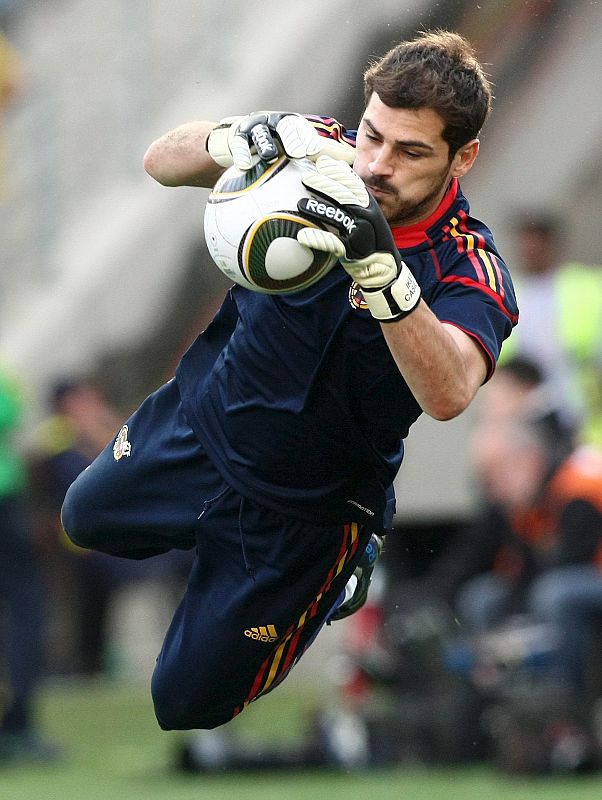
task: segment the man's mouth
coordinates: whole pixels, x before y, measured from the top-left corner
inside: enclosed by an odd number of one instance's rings
[[[367,188],[375,198],[391,193],[388,188],[370,183],[367,183],[366,186]]]

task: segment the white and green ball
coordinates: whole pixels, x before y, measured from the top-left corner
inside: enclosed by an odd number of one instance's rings
[[[270,294],[283,294],[297,292],[315,283],[331,269],[337,260],[333,255],[310,250],[299,243],[295,237],[302,227],[318,227],[314,222],[304,218],[297,209],[297,200],[311,195],[300,180],[307,170],[315,171],[314,163],[307,159],[289,159],[281,156],[273,165],[260,162],[250,170],[242,172],[231,166],[219,179],[208,198],[204,218],[204,228],[207,247],[218,268],[234,282],[254,291]]]

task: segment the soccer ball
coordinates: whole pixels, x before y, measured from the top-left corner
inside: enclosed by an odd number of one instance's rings
[[[240,171],[231,166],[219,179],[208,198],[204,218],[205,239],[209,251],[218,268],[234,282],[254,291],[270,294],[283,294],[297,292],[315,283],[333,267],[337,259],[331,254],[310,250],[299,243],[295,237],[302,227],[319,227],[316,223],[304,217],[297,209],[298,200],[311,194],[300,181],[305,172],[317,170],[309,159],[292,159],[282,156],[272,164],[260,162],[248,171]]]

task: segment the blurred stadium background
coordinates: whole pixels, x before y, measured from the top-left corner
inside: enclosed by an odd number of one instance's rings
[[[172,372],[180,352],[210,317],[227,285],[206,254],[202,236],[203,192],[191,189],[166,190],[153,182],[141,167],[146,145],[163,132],[191,118],[216,118],[266,107],[331,114],[353,128],[362,112],[361,74],[370,58],[423,27],[455,28],[470,37],[495,84],[496,106],[483,136],[479,164],[464,183],[474,215],[488,221],[511,266],[510,221],[518,208],[537,207],[560,213],[568,224],[570,253],[576,259],[599,264],[602,251],[602,46],[602,2],[593,0],[388,0],[361,4],[340,0],[305,0],[299,3],[261,0],[0,0],[0,15],[7,35],[19,54],[22,74],[19,90],[2,119],[3,159],[0,198],[0,354],[28,386],[32,425],[42,413],[47,392],[58,377],[83,373],[95,375],[120,407],[131,408]],[[470,414],[444,426],[426,420],[415,427],[404,472],[400,515],[404,520],[462,515],[473,501],[470,480],[462,465],[462,449]],[[0,797],[50,797],[18,788],[4,796],[0,777]],[[423,477],[427,458],[437,497],[430,496]],[[437,442],[437,461],[428,445]]]

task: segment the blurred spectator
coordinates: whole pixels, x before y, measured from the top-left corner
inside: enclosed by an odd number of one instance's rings
[[[43,668],[45,601],[38,561],[30,532],[24,496],[26,485],[26,471],[24,462],[16,448],[16,438],[24,403],[20,387],[10,375],[3,370],[0,374],[0,608],[2,612],[3,658],[7,682],[3,693],[0,720],[0,763],[24,760],[48,760],[57,755],[56,749],[38,735],[34,718],[35,697]]]
[[[3,188],[4,168],[4,152],[3,143],[1,138],[3,118],[5,110],[17,93],[22,79],[20,61],[16,51],[0,28],[0,192]]]
[[[93,381],[81,378],[57,381],[51,393],[51,413],[39,426],[35,448],[30,455],[30,471],[35,510],[35,529],[39,545],[45,553],[46,575],[52,590],[54,622],[58,632],[52,638],[55,651],[50,663],[55,671],[94,676],[111,669],[110,633],[108,627],[111,601],[118,590],[136,580],[158,578],[166,582],[166,595],[169,603],[187,574],[190,561],[189,554],[180,552],[162,559],[151,559],[144,563],[115,558],[98,552],[75,548],[64,534],[60,519],[60,511],[66,491],[76,477],[85,469],[107,444],[112,442],[123,421],[122,416]]]
[[[5,34],[0,29],[0,109],[3,110],[6,105],[13,99],[21,82],[21,70],[18,56],[15,49],[9,41]]]
[[[50,585],[53,598],[53,617],[67,632],[51,638],[53,642],[63,642],[75,647],[75,653],[51,653],[51,666],[59,671],[93,674],[104,671],[105,645],[105,620],[111,588],[111,576],[115,571],[112,564],[69,546],[60,523],[60,509],[67,489],[80,472],[85,469],[119,428],[121,419],[96,386],[85,380],[58,381],[51,393],[51,414],[39,427],[34,451],[30,456],[30,468],[36,537],[40,548],[45,554],[46,578]]]
[[[466,583],[458,597],[458,615],[462,622],[473,630],[489,630],[512,612],[529,612],[535,620],[557,626],[559,644],[556,658],[560,667],[559,677],[576,692],[582,692],[586,683],[586,656],[591,638],[602,625],[602,453],[585,447],[570,448],[570,441],[562,437],[552,418],[536,420],[514,418],[482,432],[473,443],[474,463],[489,501],[500,510],[501,540],[492,571]]]
[[[510,358],[504,358],[503,363],[498,365],[496,371],[490,381],[483,388],[475,406],[477,413],[477,430],[482,426],[487,426],[494,420],[500,419],[505,420],[520,417],[542,416],[549,412],[557,415],[559,424],[563,424],[558,413],[558,397],[547,395],[543,371],[536,361],[524,356],[514,356]],[[565,430],[569,433],[572,429],[572,425]]]
[[[477,415],[470,443],[472,468],[480,495],[480,507],[473,525],[464,538],[464,561],[469,553],[473,580],[465,571],[463,580],[455,581],[454,590],[458,593],[459,613],[462,624],[474,630],[487,629],[500,618],[524,607],[524,590],[534,575],[535,566],[530,541],[517,537],[513,531],[508,510],[495,496],[514,478],[519,486],[524,477],[521,470],[528,470],[528,461],[521,461],[517,442],[497,434],[499,430],[512,432],[518,421],[531,421],[545,431],[548,443],[555,448],[555,459],[559,462],[575,447],[574,427],[566,424],[554,399],[547,393],[543,371],[534,360],[524,357],[515,357],[500,364],[476,405]],[[502,478],[500,486],[495,485],[498,476],[493,474],[497,457],[501,463],[505,453],[517,446],[516,468]],[[438,572],[454,572],[452,555],[451,562],[438,565]]]
[[[516,261],[520,271],[514,275],[521,308],[521,321],[511,339],[504,344],[500,364],[510,357],[520,355],[532,359],[543,371],[544,380],[543,393],[555,398],[564,422],[580,430],[582,440],[602,445],[602,269],[565,260],[563,224],[555,216],[541,212],[524,212],[515,225]]]
[[[454,671],[466,674],[489,708],[482,718],[493,742],[495,762],[509,772],[572,771],[595,768],[602,763],[602,741],[596,739],[592,709],[602,694],[602,672],[599,656],[602,633],[602,451],[591,446],[575,445],[572,429],[567,430],[558,414],[548,408],[537,413],[538,386],[526,392],[519,407],[503,409],[503,387],[498,386],[501,415],[494,417],[495,424],[480,424],[472,442],[473,467],[483,489],[484,507],[482,530],[487,531],[494,548],[488,570],[464,583],[458,592],[455,605],[461,638],[447,642],[447,661]]]

